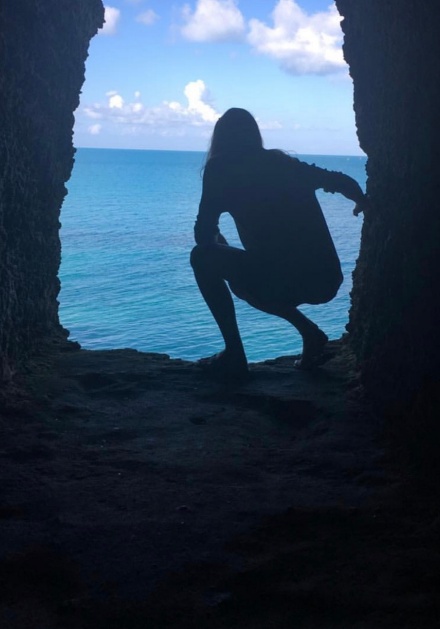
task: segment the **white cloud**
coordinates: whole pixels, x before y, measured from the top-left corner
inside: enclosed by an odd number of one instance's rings
[[[88,130],[91,135],[98,135],[100,132],[102,128],[102,125],[97,123],[88,127]]]
[[[258,127],[259,125],[260,130],[278,130],[283,128],[280,122],[275,120],[263,121],[257,119]]]
[[[184,5],[182,12],[182,16],[185,23],[181,28],[181,33],[184,38],[191,41],[200,42],[216,42],[242,39],[245,31],[245,22],[243,16],[237,6],[236,0],[197,0],[196,8],[193,12],[188,4]]]
[[[111,109],[123,109],[124,105],[124,100],[120,94],[112,92],[108,92],[106,96],[109,96],[108,103],[108,107]]]
[[[209,101],[209,94],[204,82],[200,79],[188,83],[184,89],[186,103],[175,101],[163,101],[159,106],[149,107],[142,103],[140,91],[135,91],[133,102],[126,102],[120,94],[113,90],[106,93],[107,100],[105,104],[97,103],[84,107],[83,112],[88,119],[99,119],[103,127],[108,124],[118,126],[121,131],[129,129],[131,134],[135,130],[139,131],[143,128],[148,128],[154,132],[165,132],[169,135],[178,135],[184,133],[187,127],[198,127],[205,128],[210,130],[220,115]]]
[[[99,34],[106,35],[114,35],[117,30],[117,25],[119,21],[121,13],[119,9],[108,6],[105,6],[105,22],[102,28],[98,32]]]
[[[153,24],[159,17],[155,12],[154,10],[150,9],[148,9],[140,14],[136,17],[136,21],[148,26]]]
[[[211,105],[205,101],[209,98],[206,86],[203,81],[199,79],[196,81],[188,83],[184,89],[184,93],[188,101],[188,112],[191,114],[200,115],[203,122],[208,122],[215,123],[219,117],[219,115]]]
[[[132,104],[132,110],[135,114],[136,113],[143,111],[144,107],[144,106],[142,103],[138,102]]]
[[[84,108],[84,112],[87,116],[88,117],[92,119],[100,119],[104,116],[100,110],[102,105],[98,104],[93,105],[95,106],[90,107],[86,107]]]
[[[283,69],[292,74],[327,74],[342,70],[346,68],[342,52],[342,34],[340,26],[341,17],[334,4],[330,5],[328,10],[309,15],[293,0],[279,0],[272,14],[273,26],[269,26],[257,19],[250,20],[249,25],[248,42],[259,53],[270,57],[278,61]]]

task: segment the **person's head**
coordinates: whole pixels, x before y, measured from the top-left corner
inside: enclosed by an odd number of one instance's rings
[[[257,123],[255,119],[247,110],[240,108],[231,108],[222,115],[215,124],[207,157],[208,161],[212,156],[225,155],[255,150],[263,148],[263,143],[260,131]]]

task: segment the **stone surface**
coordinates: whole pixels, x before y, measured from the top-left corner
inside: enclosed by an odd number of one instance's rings
[[[334,359],[312,373],[293,369],[294,356],[251,365],[252,380],[244,386],[223,386],[204,378],[195,364],[135,350],[54,352],[33,363],[31,373],[16,380],[20,388],[0,415],[0,626],[9,629],[144,629],[236,628],[263,629],[270,627],[398,629],[431,629],[439,612],[437,585],[440,556],[435,544],[439,530],[438,512],[419,491],[410,490],[382,448],[382,424],[365,405],[350,352],[341,346]]]
[[[439,343],[440,227],[440,84],[437,78],[440,72],[440,42],[436,26],[440,18],[440,5],[436,2],[405,1],[404,11],[400,0],[356,0],[336,0],[337,7],[345,19],[342,24],[345,35],[344,52],[354,83],[354,104],[360,145],[367,154],[368,190],[372,207],[365,217],[359,260],[354,275],[349,331],[353,347],[358,357],[364,380],[370,394],[392,416],[413,412],[419,421],[431,413],[433,421],[440,407],[438,395],[440,377],[438,353]]]
[[[74,156],[72,143],[73,113],[78,105],[89,41],[103,21],[103,8],[100,0],[4,0],[0,4],[0,173],[0,379],[8,378],[44,337],[65,338],[66,334],[59,324],[57,295],[59,291],[58,269],[60,262],[59,217],[61,205],[66,192],[65,183],[70,177]]]

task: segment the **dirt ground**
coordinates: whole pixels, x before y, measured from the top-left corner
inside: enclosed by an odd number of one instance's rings
[[[0,627],[4,629],[159,629],[163,628],[294,629],[428,629],[440,627],[440,606],[438,601],[440,520],[436,505],[407,486],[390,453],[390,445],[381,423],[365,404],[349,352],[336,341],[333,361],[311,373],[294,370],[292,357],[251,365],[251,382],[240,386],[226,386],[207,381],[193,363],[128,350],[55,352],[16,380],[16,394],[9,398],[0,417],[1,494],[0,499]]]

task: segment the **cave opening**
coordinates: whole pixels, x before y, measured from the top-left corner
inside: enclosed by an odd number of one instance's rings
[[[119,55],[130,66],[146,41],[137,39],[122,51],[115,13],[106,16],[115,29],[113,36],[99,35],[92,40],[81,104],[77,112],[75,144],[79,146],[61,213],[60,321],[70,332],[70,338],[88,349],[130,347],[193,360],[219,349],[219,335],[198,293],[187,258],[193,242],[192,230],[201,190],[200,172],[214,117],[230,105],[243,103],[258,114],[266,146],[289,150],[305,161],[352,175],[366,189],[365,158],[357,145],[350,78],[337,73],[341,49],[329,51],[339,58],[333,67],[322,67],[323,77],[314,68],[301,76],[302,67],[289,74],[272,60],[272,70],[267,69],[267,60],[261,56],[253,61],[280,91],[273,89],[274,111],[281,116],[283,102],[291,96],[290,119],[282,124],[269,118],[267,101],[257,94],[251,81],[241,92],[230,86],[231,94],[219,96],[220,104],[209,98],[207,81],[193,80],[203,72],[197,57],[187,64],[184,82],[175,61],[166,69],[168,51],[157,47],[151,84],[121,83]],[[333,340],[344,334],[350,306],[351,276],[358,256],[362,218],[351,217],[352,204],[340,195],[318,194],[340,256],[345,280],[337,296],[330,306],[305,306],[304,312],[318,323]],[[236,304],[251,362],[302,351],[300,338],[285,322],[255,311],[237,300]],[[187,102],[172,101],[170,97],[153,103],[143,95],[148,90],[154,93],[160,88],[154,77],[165,73],[178,75],[174,84],[184,83]],[[250,62],[241,51],[241,58],[223,61],[225,73],[250,71]],[[226,217],[221,223],[231,244],[239,244],[230,220]],[[103,81],[102,60],[112,52],[112,74]],[[307,127],[303,109],[313,107],[316,125]],[[209,85],[224,91],[223,80],[210,73]],[[93,80],[106,96],[101,102],[94,86],[88,87]],[[229,44],[230,54],[238,55],[239,47]],[[170,84],[168,93],[175,97],[177,87]],[[333,17],[329,11],[327,28]]]

